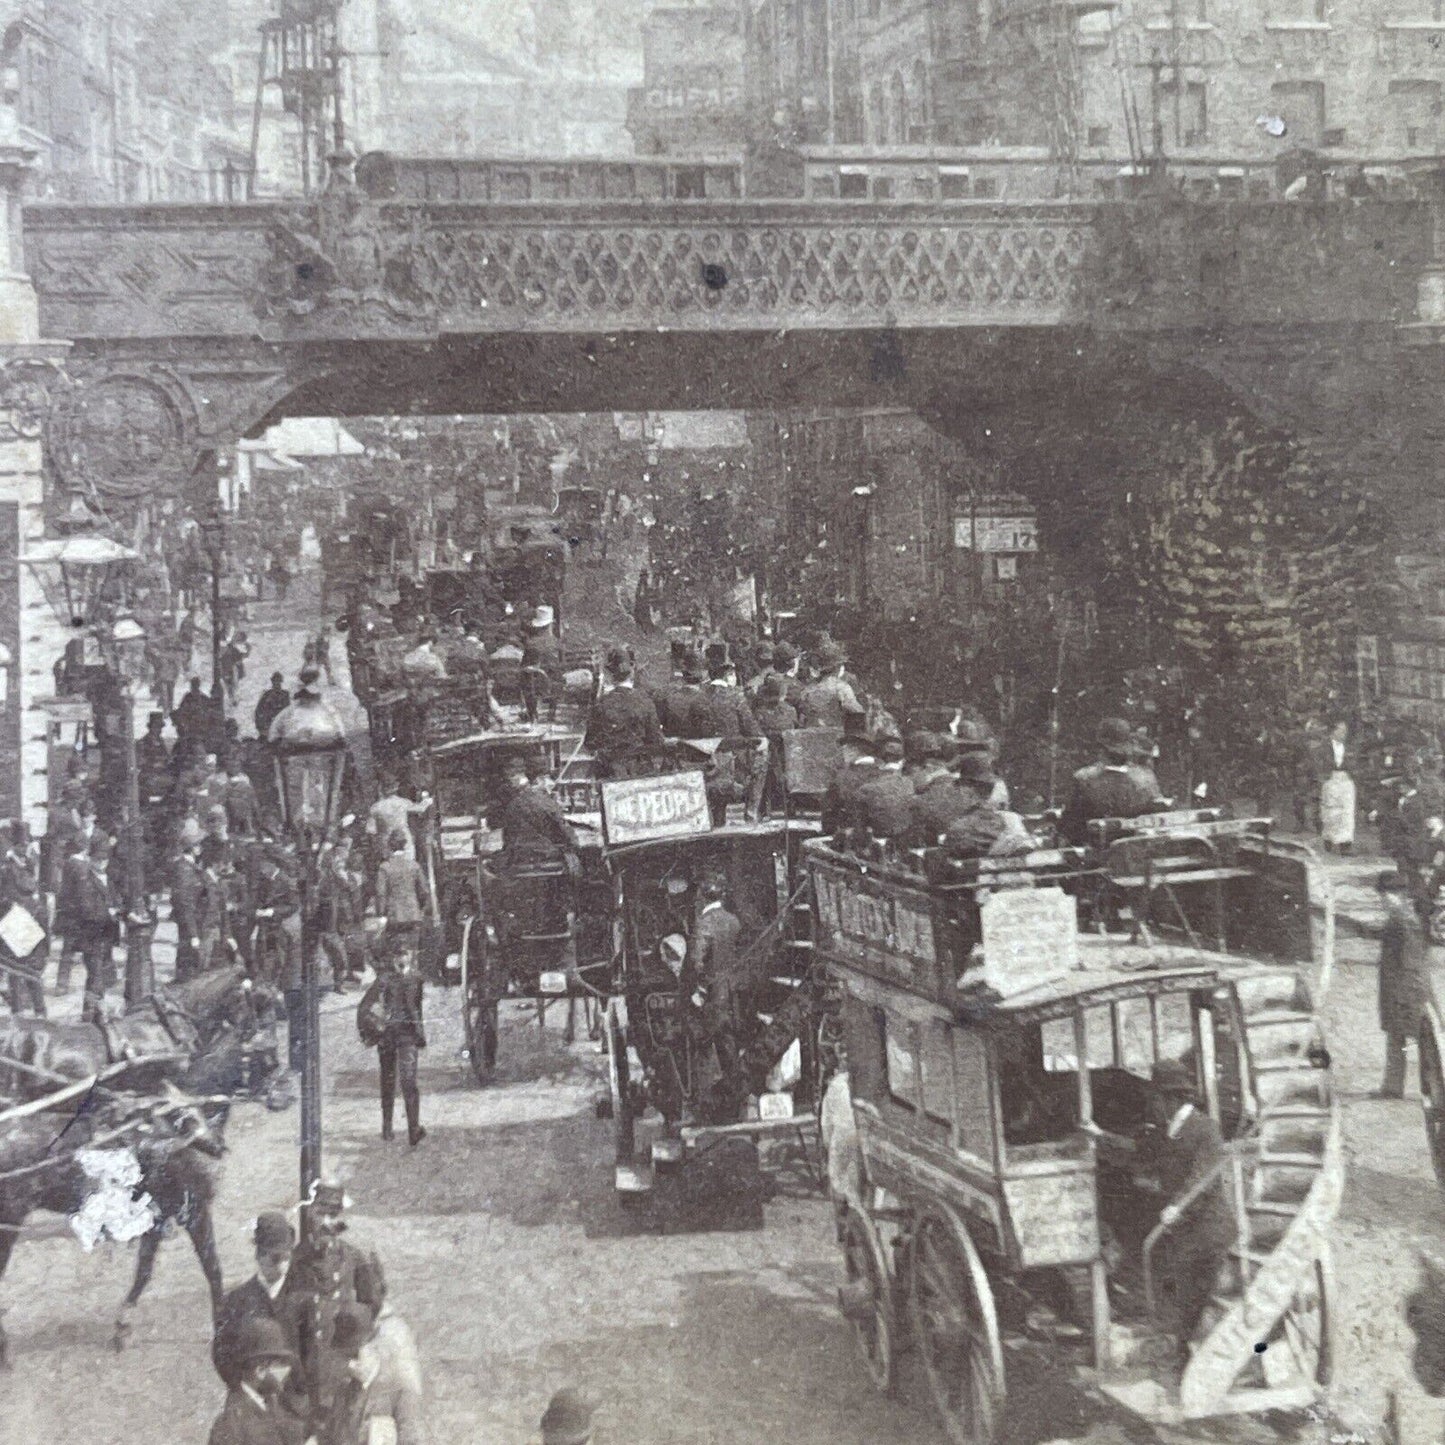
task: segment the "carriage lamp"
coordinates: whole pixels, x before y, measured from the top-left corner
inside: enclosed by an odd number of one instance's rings
[[[337,819],[347,752],[344,727],[337,711],[314,690],[304,684],[294,699],[274,720],[268,734],[284,821],[303,863],[301,878],[301,919],[302,1019],[291,1013],[290,1028],[304,1024],[301,1095],[300,1194],[304,1199],[321,1174],[322,1108],[320,1081],[321,1049],[315,906],[319,854]]]

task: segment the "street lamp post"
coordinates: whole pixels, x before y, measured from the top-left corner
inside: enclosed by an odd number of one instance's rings
[[[124,828],[125,836],[125,882],[127,913],[124,999],[127,1007],[154,993],[154,964],[151,949],[155,920],[148,907],[145,872],[145,841],[139,794],[139,779],[134,722],[135,687],[144,674],[146,633],[135,617],[122,613],[109,628],[109,654],[118,681],[119,727],[125,770]]]
[[[338,714],[305,679],[294,701],[275,718],[268,734],[285,825],[295,842],[301,865],[301,958],[305,1018],[301,1105],[300,1193],[304,1200],[320,1176],[322,1145],[321,1118],[319,997],[314,910],[320,853],[337,817],[346,758],[345,733]]]
[[[219,681],[222,638],[221,619],[221,585],[225,554],[225,519],[217,506],[199,525],[203,546],[210,564],[211,578],[211,634],[212,688]]]

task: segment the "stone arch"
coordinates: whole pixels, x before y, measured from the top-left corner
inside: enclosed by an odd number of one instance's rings
[[[869,87],[867,117],[867,141],[875,145],[885,143],[887,138],[887,120],[882,88],[880,84],[876,82]]]
[[[906,138],[925,143],[932,139],[933,120],[931,91],[927,68],[922,57],[917,57],[913,63],[910,82],[912,95],[911,114],[911,129],[916,133]]]
[[[887,141],[892,144],[903,144],[907,141],[909,126],[909,103],[905,81],[901,72],[895,71],[890,79],[887,106]]]

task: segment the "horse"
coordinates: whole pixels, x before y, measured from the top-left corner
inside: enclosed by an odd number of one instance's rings
[[[167,1080],[191,1092],[228,1092],[233,1081],[218,1064],[238,1054],[258,1034],[274,1025],[277,1002],[273,991],[263,985],[254,985],[240,966],[211,971],[181,985],[160,988],[118,1017],[98,1023],[67,1023],[14,1015],[0,1021],[0,1092],[18,1100],[36,1099],[60,1085],[98,1075],[112,1065],[129,1062],[128,1081],[154,1087]]]
[[[131,1198],[139,1203],[149,1196],[150,1225],[140,1236],[135,1277],[115,1323],[113,1343],[120,1350],[131,1328],[130,1317],[151,1277],[156,1255],[168,1224],[173,1221],[186,1229],[208,1283],[214,1322],[222,1306],[224,1287],[211,1212],[230,1101],[190,1099],[171,1089],[166,1097],[146,1100],[111,1098],[96,1107],[65,1115],[38,1113],[0,1121],[0,1280],[28,1216],[43,1210],[69,1217],[79,1215],[98,1185],[85,1166],[84,1151],[128,1148],[139,1170]],[[0,1369],[9,1368],[8,1340],[0,1327]]]

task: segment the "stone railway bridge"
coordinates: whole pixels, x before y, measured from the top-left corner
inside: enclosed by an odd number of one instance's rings
[[[1145,408],[1247,410],[1268,423],[1313,435],[1369,467],[1416,445],[1440,408],[1436,348],[1418,346],[1417,299],[1433,256],[1432,210],[1421,203],[1079,204],[748,202],[482,204],[378,201],[340,188],[312,203],[27,209],[23,261],[39,298],[39,335],[73,343],[60,370],[19,372],[32,403],[44,385],[46,458],[60,484],[119,502],[179,483],[203,447],[224,445],[284,415],[697,408],[777,409],[911,404],[954,434],[998,440],[1066,407],[1080,422],[1121,398]]]
[[[1445,290],[1431,205],[1380,201],[1191,204],[1165,198],[1094,204],[773,201],[460,203],[378,201],[341,184],[313,202],[26,209],[19,240],[18,167],[0,154],[10,225],[0,283],[0,646],[20,662],[20,686],[0,695],[0,777],[19,777],[0,811],[22,806],[43,827],[45,736],[33,718],[56,648],[40,631],[44,605],[15,559],[73,492],[121,518],[141,497],[180,492],[204,450],[224,447],[285,415],[732,408],[780,410],[904,405],[1005,465],[1026,454],[1039,428],[1064,416],[1076,452],[1119,442],[1120,418],[1251,416],[1312,441],[1358,479],[1383,481],[1414,497],[1433,493],[1445,430],[1445,346],[1431,345],[1445,323]],[[1054,454],[1048,463],[1054,486],[1069,470]]]

